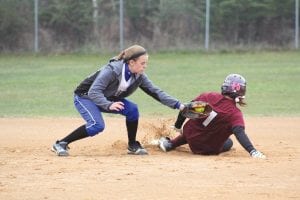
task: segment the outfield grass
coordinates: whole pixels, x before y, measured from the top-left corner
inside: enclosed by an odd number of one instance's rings
[[[146,72],[151,80],[162,89],[184,102],[191,100],[201,92],[208,91],[220,91],[220,86],[227,74],[232,73],[240,73],[248,80],[247,95],[248,106],[243,108],[245,115],[258,116],[300,116],[300,108],[298,101],[300,94],[300,51],[297,52],[273,52],[209,54],[203,53],[170,53],[150,54],[149,66]],[[24,55],[20,56],[12,55],[0,55],[0,84],[1,88],[0,101],[0,117],[28,117],[51,116],[79,116],[73,105],[73,90],[85,77],[105,64],[112,55],[75,55],[43,56]],[[130,99],[139,105],[141,116],[175,116],[178,112],[161,105],[139,89]]]

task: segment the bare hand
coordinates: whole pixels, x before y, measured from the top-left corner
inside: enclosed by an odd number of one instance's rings
[[[119,111],[123,110],[124,108],[124,103],[119,101],[117,102],[115,102],[112,104],[111,105],[109,108],[110,110]]]

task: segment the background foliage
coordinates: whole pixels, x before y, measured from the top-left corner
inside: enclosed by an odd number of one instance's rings
[[[45,52],[111,52],[119,49],[119,0],[95,0],[96,7],[91,0],[86,1],[74,0],[39,0],[39,17],[40,51]],[[246,49],[253,48],[258,49],[265,48],[280,49],[293,47],[294,35],[295,0],[213,0],[211,3],[210,38],[212,48],[225,50],[229,48]],[[124,0],[124,36],[125,46],[135,43],[139,43],[152,50],[198,50],[204,47],[205,17],[205,0]],[[33,0],[0,0],[0,52],[32,51],[34,35],[34,9]]]

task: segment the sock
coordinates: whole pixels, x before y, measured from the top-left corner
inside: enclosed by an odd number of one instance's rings
[[[134,121],[127,121],[126,119],[126,124],[128,136],[128,143],[132,144],[133,143],[136,141],[136,137],[138,125],[138,120]]]
[[[88,137],[87,131],[86,130],[85,125],[84,125],[80,126],[80,127],[76,129],[67,136],[61,140],[59,141],[63,141],[68,143],[68,144],[74,141],[82,139]]]
[[[184,136],[182,135],[178,135],[177,137],[172,140],[171,139],[172,147],[173,148],[175,148],[185,144],[187,144],[187,142]]]

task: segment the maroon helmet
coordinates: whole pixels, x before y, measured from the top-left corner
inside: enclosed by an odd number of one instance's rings
[[[221,91],[223,95],[226,95],[237,101],[237,100],[241,98],[245,98],[246,90],[246,81],[244,77],[238,74],[230,74],[225,78],[224,82],[221,87]]]

